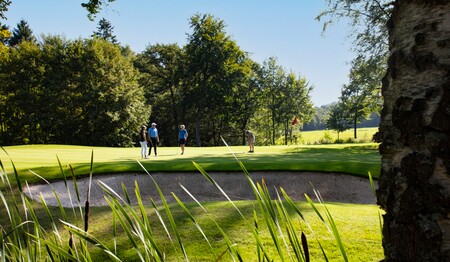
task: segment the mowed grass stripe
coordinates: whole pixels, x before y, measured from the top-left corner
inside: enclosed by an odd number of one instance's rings
[[[28,170],[32,170],[49,180],[61,178],[57,160],[57,155],[64,167],[68,169],[70,164],[78,176],[89,174],[90,159],[92,151],[94,152],[94,174],[106,173],[143,172],[136,160],[140,160],[148,171],[155,172],[197,172],[191,161],[195,161],[207,171],[241,171],[240,167],[234,158],[230,150],[241,160],[249,171],[310,171],[347,173],[367,177],[368,171],[377,179],[380,168],[380,157],[375,143],[361,144],[315,145],[303,146],[266,146],[256,147],[254,154],[247,153],[248,147],[244,146],[232,146],[229,150],[226,146],[214,147],[187,147],[185,155],[181,156],[178,147],[158,147],[158,157],[154,157],[153,152],[150,159],[140,159],[140,148],[122,148],[100,147],[57,145],[32,145],[4,147],[15,164],[21,178],[30,182],[37,180]],[[8,173],[12,173],[12,165],[4,151],[0,151],[0,158],[4,164]]]

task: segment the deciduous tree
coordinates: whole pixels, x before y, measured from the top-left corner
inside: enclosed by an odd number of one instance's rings
[[[348,119],[346,117],[346,113],[343,105],[339,103],[337,103],[332,106],[330,111],[327,117],[326,122],[327,129],[335,130],[336,131],[338,136],[338,141],[339,139],[339,134],[344,131],[348,129],[349,127]]]
[[[183,85],[186,60],[184,50],[176,44],[157,44],[148,47],[138,56],[135,62],[135,66],[141,72],[139,82],[145,89],[145,95],[147,102],[151,107],[152,112],[151,119],[152,122],[165,123],[165,125],[159,125],[160,134],[163,141],[166,145],[173,145],[177,144],[178,126],[185,121],[184,90],[185,85]]]
[[[193,116],[195,117],[195,137],[197,146],[201,146],[203,139],[207,141],[218,141],[219,133],[221,129],[226,127],[228,122],[225,108],[227,108],[228,99],[232,96],[233,87],[239,84],[233,76],[234,69],[239,66],[244,54],[233,40],[225,33],[225,23],[221,20],[214,17],[208,14],[203,15],[197,14],[192,17],[190,21],[190,25],[193,31],[188,37],[188,44],[186,45],[187,63],[187,72],[189,76],[185,82],[189,87],[189,93],[188,97]],[[208,129],[208,137],[202,138],[202,129]],[[203,122],[206,119],[210,120],[207,124]]]

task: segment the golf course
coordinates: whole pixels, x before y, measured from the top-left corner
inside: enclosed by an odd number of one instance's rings
[[[256,147],[255,153],[247,153],[248,146],[194,147],[188,147],[182,157],[177,147],[158,147],[158,156],[140,160],[139,148],[120,148],[54,145],[31,145],[4,147],[0,154],[2,165],[2,201],[0,212],[14,213],[15,207],[33,210],[32,220],[42,226],[41,239],[50,246],[67,246],[71,234],[78,234],[90,243],[82,246],[95,260],[112,258],[124,261],[141,260],[141,256],[162,257],[167,261],[175,261],[185,257],[192,261],[231,261],[239,256],[244,261],[257,261],[263,257],[279,261],[304,254],[298,240],[302,231],[307,240],[308,252],[312,261],[375,261],[379,261],[384,256],[381,244],[380,210],[377,205],[330,201],[325,198],[320,199],[320,190],[306,196],[306,200],[299,201],[289,197],[282,187],[277,188],[278,197],[267,193],[280,185],[271,185],[269,177],[288,172],[300,176],[309,172],[328,180],[334,174],[350,176],[365,180],[370,191],[369,172],[375,180],[379,176],[380,162],[377,143],[356,144],[300,145]],[[101,179],[104,175],[116,175],[127,174],[128,185],[116,192],[110,188],[104,187],[108,199],[105,205],[85,207],[84,201],[86,188],[80,185],[72,196],[72,207],[65,207],[60,200],[59,205],[48,205],[44,197],[28,202],[19,199],[20,191],[27,192],[26,187],[39,184],[65,183],[72,185],[83,179],[89,179],[91,172],[93,177]],[[190,174],[206,181],[223,194],[223,201],[209,201],[180,199],[173,189],[171,197],[161,193],[169,184],[184,185],[175,179],[172,184],[169,179],[151,188],[147,184],[133,183],[135,175],[145,175],[150,182],[153,174],[168,176],[178,173]],[[240,184],[249,183],[249,195],[254,195],[253,199],[238,200],[227,194],[226,185],[219,185],[220,177],[240,174],[244,178]],[[21,220],[12,216],[2,216],[0,222],[4,230],[18,225]],[[88,213],[89,237],[80,233],[75,227],[82,228],[86,211]],[[263,176],[253,182],[244,180],[246,176],[263,172]],[[195,186],[200,186],[200,182],[195,182],[183,189],[188,192],[195,191]],[[148,197],[145,193],[150,190],[157,192],[156,196]],[[60,237],[54,238],[51,228],[56,228]],[[62,256],[70,256],[59,249],[55,253]],[[56,200],[65,197],[60,193],[54,193]],[[23,212],[19,212],[23,222],[27,220]],[[338,188],[331,183],[330,192]],[[47,190],[46,194],[52,197],[52,190]]]

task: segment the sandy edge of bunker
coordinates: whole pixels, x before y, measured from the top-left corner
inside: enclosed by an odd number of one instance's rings
[[[184,202],[194,201],[193,197],[199,202],[212,201],[222,201],[226,200],[222,193],[204,177],[198,173],[151,173],[151,177],[147,174],[135,173],[107,174],[94,176],[90,196],[90,206],[107,206],[104,196],[106,195],[100,184],[106,185],[117,193],[120,197],[124,198],[122,184],[127,190],[133,203],[136,203],[135,188],[135,182],[137,182],[141,196],[145,204],[150,204],[150,197],[157,203],[162,203],[153,181],[152,177],[161,189],[167,201],[174,201],[172,192]],[[326,202],[334,202],[368,204],[376,204],[376,200],[368,179],[346,174],[332,173],[272,171],[264,172],[251,172],[250,175],[253,181],[260,183],[264,179],[269,189],[272,199],[276,198],[280,188],[284,189],[290,198],[304,202],[306,193],[312,200],[317,200],[313,189],[317,190]],[[63,206],[67,207],[84,205],[88,194],[89,177],[77,179],[77,185],[80,197],[78,201],[73,181],[69,181],[67,190],[64,181],[58,181],[47,184],[32,185],[24,191],[32,199],[38,200],[40,195],[45,199],[47,205],[54,206],[58,205],[55,194],[57,194]],[[237,172],[211,172],[209,174],[232,200],[255,200],[253,192],[245,175]],[[183,188],[188,189],[190,196]]]

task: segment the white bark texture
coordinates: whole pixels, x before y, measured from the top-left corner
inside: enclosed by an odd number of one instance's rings
[[[383,244],[387,261],[450,261],[450,44],[450,0],[397,0],[392,17],[388,25],[389,29],[390,56],[388,70],[383,80],[384,105],[380,127],[382,166],[377,194],[379,204],[387,212],[384,216]]]

